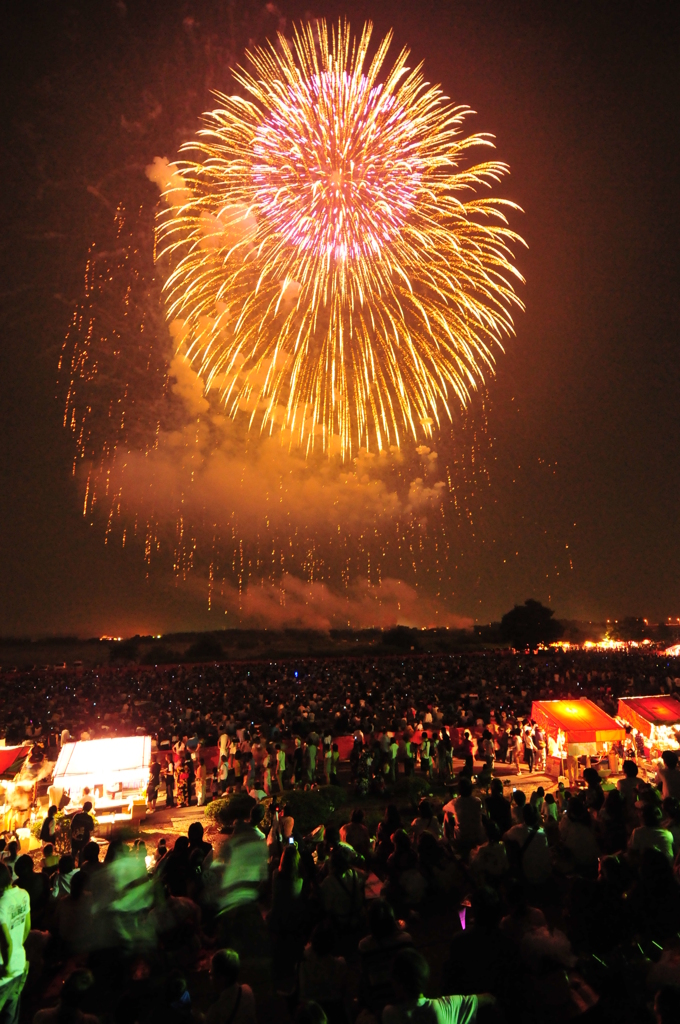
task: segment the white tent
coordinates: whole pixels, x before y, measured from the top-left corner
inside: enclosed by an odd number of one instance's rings
[[[105,792],[143,790],[147,785],[151,755],[151,736],[130,736],[106,738],[65,744],[60,751],[53,775],[53,786],[69,792],[73,795],[88,787],[93,790],[95,786],[101,786]]]

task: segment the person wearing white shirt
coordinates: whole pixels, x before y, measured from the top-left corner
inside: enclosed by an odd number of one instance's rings
[[[28,894],[25,890],[12,886],[10,872],[5,864],[0,864],[0,953],[2,964],[0,971],[0,1018],[4,1024],[15,1024],[18,1020],[21,995],[28,971],[28,966],[24,945],[31,929],[30,902]]]
[[[662,810],[655,804],[645,804],[642,809],[642,815],[643,825],[633,830],[629,842],[629,849],[641,855],[643,850],[649,848],[655,848],[664,854],[672,864],[673,860],[673,834],[667,829],[662,827]]]
[[[659,768],[654,785],[662,787],[662,795],[664,799],[670,797],[676,799],[680,799],[680,771],[678,768],[678,754],[674,751],[668,750],[663,752],[662,756],[663,766]]]

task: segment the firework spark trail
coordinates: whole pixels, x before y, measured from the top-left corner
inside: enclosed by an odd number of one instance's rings
[[[505,199],[476,197],[475,189],[499,182],[509,168],[491,160],[461,171],[460,164],[469,149],[492,145],[489,135],[460,135],[469,108],[450,105],[440,90],[425,83],[420,68],[408,69],[406,49],[380,80],[392,36],[386,36],[369,62],[370,23],[357,42],[346,23],[331,31],[321,22],[297,29],[291,45],[285,38],[248,54],[253,70],[234,73],[246,96],[217,95],[220,107],[204,116],[205,127],[182,149],[197,156],[180,164],[163,192],[168,205],[158,216],[159,258],[171,261],[165,289],[167,315],[179,344],[209,389],[217,388],[231,417],[242,411],[263,431],[281,430],[289,443],[349,456],[358,447],[384,449],[408,436],[429,438],[444,416],[450,420],[454,401],[466,406],[472,390],[493,370],[494,348],[513,332],[511,307],[522,307],[512,284],[521,280],[510,246],[523,240],[508,227],[504,209],[518,207]]]

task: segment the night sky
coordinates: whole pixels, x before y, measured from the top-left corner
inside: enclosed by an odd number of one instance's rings
[[[109,236],[117,203],[155,205],[157,193],[143,172],[156,155],[172,158],[210,104],[210,88],[230,89],[229,66],[242,59],[244,47],[273,35],[284,18],[348,16],[355,30],[370,17],[379,37],[393,27],[396,47],[410,46],[413,64],[425,60],[426,78],[478,112],[469,129],[495,133],[499,157],[512,167],[501,191],[526,211],[512,223],[529,244],[517,261],[527,283],[519,292],[527,307],[488,387],[488,483],[475,496],[474,534],[464,534],[465,552],[446,605],[456,615],[487,623],[530,595],[552,605],[559,617],[591,620],[637,614],[655,620],[680,615],[678,274],[680,13],[677,3],[521,2],[364,2],[266,5],[218,2],[4,3],[0,17],[3,45],[1,181],[2,238],[0,385],[0,634],[39,635],[54,633],[125,634],[237,625],[220,610],[209,612],[200,573],[187,583],[145,564],[138,545],[104,544],[106,518],[83,518],[83,478],[72,475],[73,437],[62,425],[64,396],[56,365],[73,310],[81,296],[88,245]],[[425,585],[430,609],[437,599]]]

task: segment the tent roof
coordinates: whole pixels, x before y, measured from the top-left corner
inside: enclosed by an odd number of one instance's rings
[[[622,727],[596,704],[585,698],[570,700],[536,701],[532,702],[532,718],[550,732],[559,729],[566,734],[567,742],[573,743],[598,742],[613,742],[624,737],[625,733]]]
[[[652,696],[620,698],[618,712],[621,717],[625,718],[627,709],[631,710],[652,725],[670,725],[680,723],[680,701],[673,697],[664,695],[655,695]]]
[[[21,746],[0,747],[0,779],[10,780],[14,779],[21,769],[26,758],[31,750],[31,745],[19,745]]]
[[[61,749],[54,771],[54,784],[69,786],[93,776],[103,779],[124,779],[134,776],[145,777],[150,763],[151,736],[131,736],[127,737],[113,737],[65,744]]]

